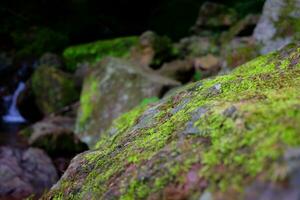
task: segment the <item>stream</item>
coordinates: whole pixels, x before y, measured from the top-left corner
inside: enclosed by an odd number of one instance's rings
[[[14,77],[8,82],[1,86],[2,90],[6,91],[5,95],[2,94],[1,99],[1,103],[2,111],[0,121],[0,146],[8,146],[21,147],[26,145],[25,141],[17,133],[27,125],[27,121],[20,113],[17,107],[18,98],[20,94],[24,91],[26,86],[24,77],[27,75],[28,67],[24,64],[16,73]],[[8,89],[10,84],[11,85],[15,86]]]

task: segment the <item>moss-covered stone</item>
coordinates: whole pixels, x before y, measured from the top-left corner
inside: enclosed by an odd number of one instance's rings
[[[133,36],[129,37],[117,38],[114,39],[102,40],[96,42],[74,46],[68,48],[63,52],[63,56],[67,65],[67,69],[71,71],[75,71],[78,63],[89,62],[87,63],[93,64],[99,61],[104,57],[109,56],[121,57],[128,56],[130,49],[133,45],[137,44],[138,37]]]
[[[67,105],[79,99],[79,92],[76,90],[74,80],[70,75],[63,72],[58,69],[44,65],[39,67],[34,73],[31,79],[31,86],[35,99],[37,105],[42,112],[46,115],[58,111]]]
[[[300,113],[299,109],[300,89],[300,46],[291,46],[281,51],[260,57],[238,68],[230,74],[199,82],[186,86],[173,95],[166,97],[155,105],[138,107],[114,121],[113,125],[103,135],[93,150],[79,155],[75,158],[62,178],[43,199],[197,199],[208,196],[212,199],[287,199],[291,193],[299,196],[299,176],[296,176],[299,171],[299,154],[297,149],[300,145],[299,128]]]
[[[94,70],[86,77],[80,99],[80,106],[77,118],[76,127],[76,134],[85,142],[90,145],[94,144],[102,134],[111,124],[113,120],[123,113],[128,111],[141,103],[146,98],[157,97],[161,95],[164,87],[178,85],[179,83],[156,74],[152,71],[146,71],[132,63],[125,60],[114,58],[105,58],[102,62],[98,63]]]

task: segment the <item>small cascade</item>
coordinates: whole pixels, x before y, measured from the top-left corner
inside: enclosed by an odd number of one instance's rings
[[[10,96],[8,96],[4,97],[4,101],[9,102],[10,102],[9,108],[7,114],[2,117],[3,121],[7,123],[23,123],[27,121],[22,117],[22,116],[19,111],[17,107],[17,101],[18,97],[20,94],[25,88],[25,83],[23,82],[19,82],[18,86],[14,93],[12,97]]]

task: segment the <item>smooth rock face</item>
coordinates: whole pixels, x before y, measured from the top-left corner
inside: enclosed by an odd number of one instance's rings
[[[77,156],[61,179],[43,199],[201,199],[280,199],[299,200],[299,148],[300,144],[299,129],[300,67],[299,45],[286,48],[281,51],[260,57],[238,68],[230,74],[192,84],[180,89],[176,94],[168,96],[152,106],[139,106],[115,120],[110,128],[104,132],[93,150]]]
[[[265,54],[272,51],[277,50],[283,47],[299,38],[299,32],[300,34],[299,28],[300,22],[299,24],[300,18],[300,0],[267,0],[264,6],[263,13],[255,30],[253,35],[255,39],[263,45],[260,53]]]
[[[106,130],[111,124],[112,120],[119,116],[120,114],[128,111],[141,103],[143,99],[160,96],[164,87],[178,85],[180,84],[177,82],[160,76],[151,71],[144,71],[142,68],[124,60],[115,58],[107,58],[100,63],[95,68],[85,79],[80,101],[80,105],[76,125],[76,133],[81,139],[81,140],[90,145],[94,144],[105,129]]]
[[[67,105],[68,105],[79,99],[79,94],[75,87],[75,83],[73,79],[70,75],[63,72],[53,67],[47,66],[40,66],[34,73],[31,80],[31,86],[37,105],[43,114],[47,115],[58,111]]]
[[[23,199],[33,194],[37,196],[37,197],[43,194],[47,190],[56,182],[58,178],[56,170],[53,165],[51,161],[46,154],[42,151],[38,149],[32,148],[25,150],[21,150],[8,147],[0,147],[0,199]]]

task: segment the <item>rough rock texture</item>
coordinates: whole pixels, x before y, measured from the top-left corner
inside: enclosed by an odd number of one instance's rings
[[[155,33],[151,31],[147,31],[140,36],[138,44],[132,48],[130,55],[130,60],[135,63],[141,66],[146,68],[149,67],[158,68],[163,62],[168,61],[171,57],[172,59],[172,43],[170,39],[168,37],[164,36],[160,36]]]
[[[60,110],[65,106],[70,104],[75,101],[79,99],[79,94],[75,87],[75,83],[73,79],[70,75],[63,72],[53,67],[45,66],[40,66],[34,73],[31,80],[31,85],[33,93],[34,94],[36,103],[40,110],[46,115]]]
[[[21,131],[20,134],[28,138],[28,142],[31,146],[38,147],[45,150],[49,155],[54,156],[67,156],[74,155],[83,151],[87,149],[86,145],[82,144],[78,138],[74,134],[74,128],[75,122],[74,118],[67,117],[61,116],[53,116],[44,119]]]
[[[253,35],[256,40],[261,43],[263,47],[262,46],[261,53],[263,54],[279,49],[292,42],[300,38],[300,0],[267,0],[264,6],[263,13]]]
[[[300,142],[299,132],[300,106],[299,100],[300,96],[300,46],[290,46],[284,50],[260,57],[238,68],[230,74],[201,82],[197,82],[180,89],[175,95],[165,98],[153,106],[140,106],[115,120],[111,128],[106,131],[93,150],[79,155],[75,158],[62,178],[43,199],[177,199],[247,199],[298,200],[300,196],[299,184],[300,154],[299,150]]]
[[[92,72],[86,77],[80,99],[80,106],[77,118],[76,127],[76,133],[81,139],[83,141],[90,145],[95,143],[103,131],[111,125],[112,120],[119,116],[122,113],[128,111],[142,102],[144,98],[158,97],[162,94],[164,87],[177,85],[180,83],[160,76],[151,71],[146,71],[141,68],[125,60],[114,58],[107,58],[98,64]]]
[[[103,58],[107,56],[124,57],[129,55],[130,50],[132,46],[136,45],[138,41],[138,37],[133,36],[131,37],[127,37],[119,38],[108,40],[102,40],[95,42],[87,44],[79,45],[67,48],[63,53],[63,57],[64,57],[68,70],[72,71],[76,71],[78,64],[79,66],[85,63],[94,64],[99,61]]]
[[[8,199],[12,200],[16,199],[23,199],[29,196],[33,195],[40,196],[47,190],[58,180],[57,173],[51,161],[46,154],[42,151],[38,149],[32,148],[25,150],[21,150],[8,147],[0,147],[0,199]]]

